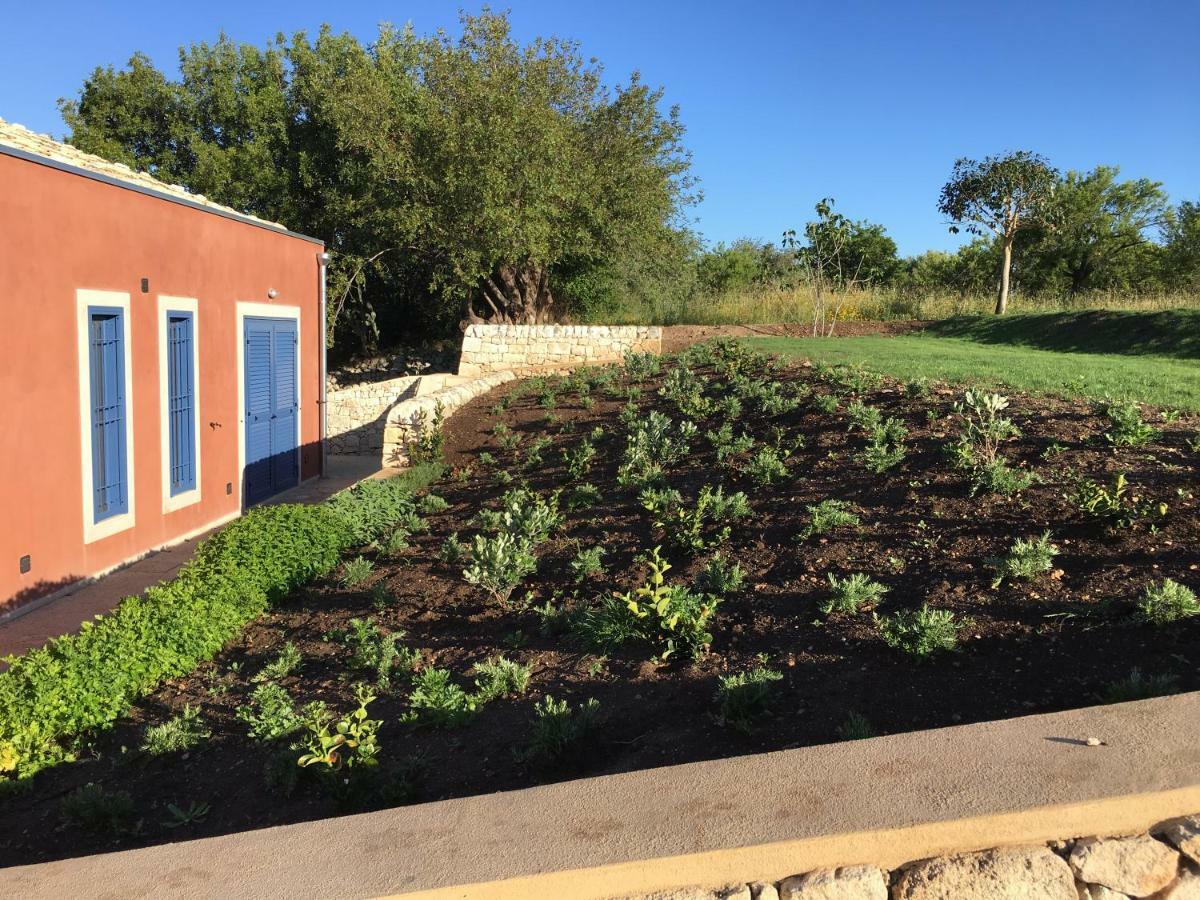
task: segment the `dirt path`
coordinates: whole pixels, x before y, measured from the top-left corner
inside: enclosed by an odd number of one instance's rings
[[[812,335],[812,326],[806,323],[733,325],[687,325],[667,326],[663,327],[663,352],[675,352],[695,343],[718,337],[778,336],[797,337],[807,337]],[[839,322],[834,337],[870,335],[895,335],[911,333],[925,329],[928,323],[915,320],[895,321],[861,321]]]

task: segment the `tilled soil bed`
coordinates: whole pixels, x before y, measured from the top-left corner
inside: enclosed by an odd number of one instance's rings
[[[751,509],[718,547],[685,553],[643,507],[637,487],[617,484],[628,433],[657,409],[677,423],[684,418],[677,404],[659,394],[670,364],[635,386],[639,413],[621,418],[632,382],[623,374],[580,393],[581,380],[538,379],[504,386],[464,407],[445,427],[447,476],[431,490],[448,502],[398,553],[364,548],[375,568],[363,583],[347,588],[337,572],[290,597],[195,674],[164,685],[110,731],[94,736],[79,761],[39,773],[30,791],[4,799],[0,863],[9,865],[290,822],[372,808],[526,787],[544,782],[1013,716],[1200,687],[1200,615],[1154,626],[1139,618],[1136,606],[1147,586],[1164,578],[1200,588],[1200,532],[1195,499],[1200,456],[1190,444],[1197,422],[1142,409],[1161,434],[1140,447],[1112,446],[1109,418],[1084,402],[1013,396],[1008,412],[1022,433],[1001,448],[1011,464],[1034,471],[1040,480],[1014,497],[972,491],[969,475],[949,463],[945,448],[959,434],[958,389],[902,385],[797,365],[769,376],[800,404],[773,416],[748,399],[732,427],[755,438],[755,448],[720,460],[706,433],[721,427],[722,413],[699,417],[688,455],[664,476],[690,505],[705,484],[746,493]],[[297,705],[321,699],[340,712],[355,707],[353,684],[375,677],[354,668],[343,635],[353,619],[370,620],[421,655],[421,668],[443,668],[468,692],[474,685],[473,665],[500,655],[530,668],[527,691],[485,703],[460,723],[442,727],[400,721],[410,710],[410,676],[397,672],[369,708],[379,726],[379,761],[368,790],[348,799],[296,763],[290,740],[254,741],[236,712],[257,685],[252,679],[291,642],[303,657],[298,669],[278,680]],[[648,570],[637,558],[658,545],[672,564],[668,584],[693,585],[715,551],[744,569],[742,585],[723,596],[709,625],[711,644],[696,657],[633,641],[601,654],[570,624],[602,598],[641,586]],[[544,497],[561,488],[562,524],[536,549],[537,569],[502,603],[463,578],[469,560],[442,562],[442,546],[453,533],[466,542],[481,531],[476,515],[523,481]],[[960,624],[957,649],[919,659],[886,644],[877,618],[923,606],[952,612]],[[575,707],[593,697],[600,704],[596,727],[557,760],[531,757],[527,750],[537,703],[550,695]],[[894,467],[875,475],[859,459],[867,439],[846,412],[856,398],[905,423],[907,455]],[[767,711],[739,730],[720,718],[716,698],[721,677],[770,668],[783,676],[768,685]],[[62,799],[87,782],[130,795],[133,811],[116,830],[90,829],[62,816]],[[1124,472],[1133,524],[1110,528],[1082,512],[1071,496],[1081,476],[1106,484]],[[190,703],[211,735],[186,752],[152,756],[139,750],[145,728],[175,716]],[[993,564],[1016,540],[1048,533],[1058,552],[1047,572],[998,584]],[[862,572],[888,588],[887,593],[855,613],[820,611],[831,590],[827,577]],[[811,504],[842,500],[862,523],[803,539]],[[748,474],[748,459],[762,446],[790,446],[803,439],[774,484],[758,485]],[[595,461],[581,479],[570,478],[562,456],[597,428]],[[690,364],[712,400],[730,395],[731,381],[702,356]],[[602,545],[605,572],[578,579],[570,564],[581,549]],[[595,505],[572,509],[569,501],[582,482],[600,489]],[[506,450],[492,427],[501,420],[522,440]],[[168,809],[196,803],[199,812],[183,825]],[[528,463],[529,448],[542,436],[541,462]]]

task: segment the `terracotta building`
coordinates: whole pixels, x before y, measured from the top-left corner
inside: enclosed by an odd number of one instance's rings
[[[0,305],[6,322],[0,332],[0,461],[0,613],[235,518],[247,507],[322,472],[324,361],[322,334],[325,256],[321,242],[211,201],[0,120]]]

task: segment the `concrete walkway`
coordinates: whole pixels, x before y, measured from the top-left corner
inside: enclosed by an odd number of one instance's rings
[[[144,589],[174,576],[181,566],[191,559],[197,545],[209,532],[151,554],[94,581],[86,581],[62,594],[45,601],[36,601],[0,618],[0,656],[19,655],[44,644],[49,638],[77,632],[82,624],[98,615],[109,612],[125,597],[141,593]],[[387,477],[400,471],[396,469],[380,469],[380,456],[329,456],[327,477],[308,481],[272,498],[266,504],[297,503],[316,504],[338,491],[369,478]]]

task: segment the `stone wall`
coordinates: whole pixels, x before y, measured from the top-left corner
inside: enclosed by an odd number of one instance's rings
[[[1128,900],[1135,897],[1156,900],[1200,900],[1200,814],[1169,822],[1153,833],[1114,837],[1092,837],[1059,841],[1046,846],[1003,848],[918,861],[889,872],[874,866],[860,865],[814,871],[788,877],[779,882],[747,882],[716,888],[682,888],[628,897],[624,900],[1025,900]]]
[[[630,351],[660,353],[662,343],[662,328],[654,326],[504,325],[475,325],[469,326],[465,332],[458,371],[460,375],[477,375],[509,370],[521,373],[543,370],[568,369],[579,365],[618,362]]]
[[[335,454],[373,454],[382,451],[386,412],[398,401],[414,394],[423,376],[407,376],[377,382],[361,384],[327,394],[327,435],[329,452]]]

